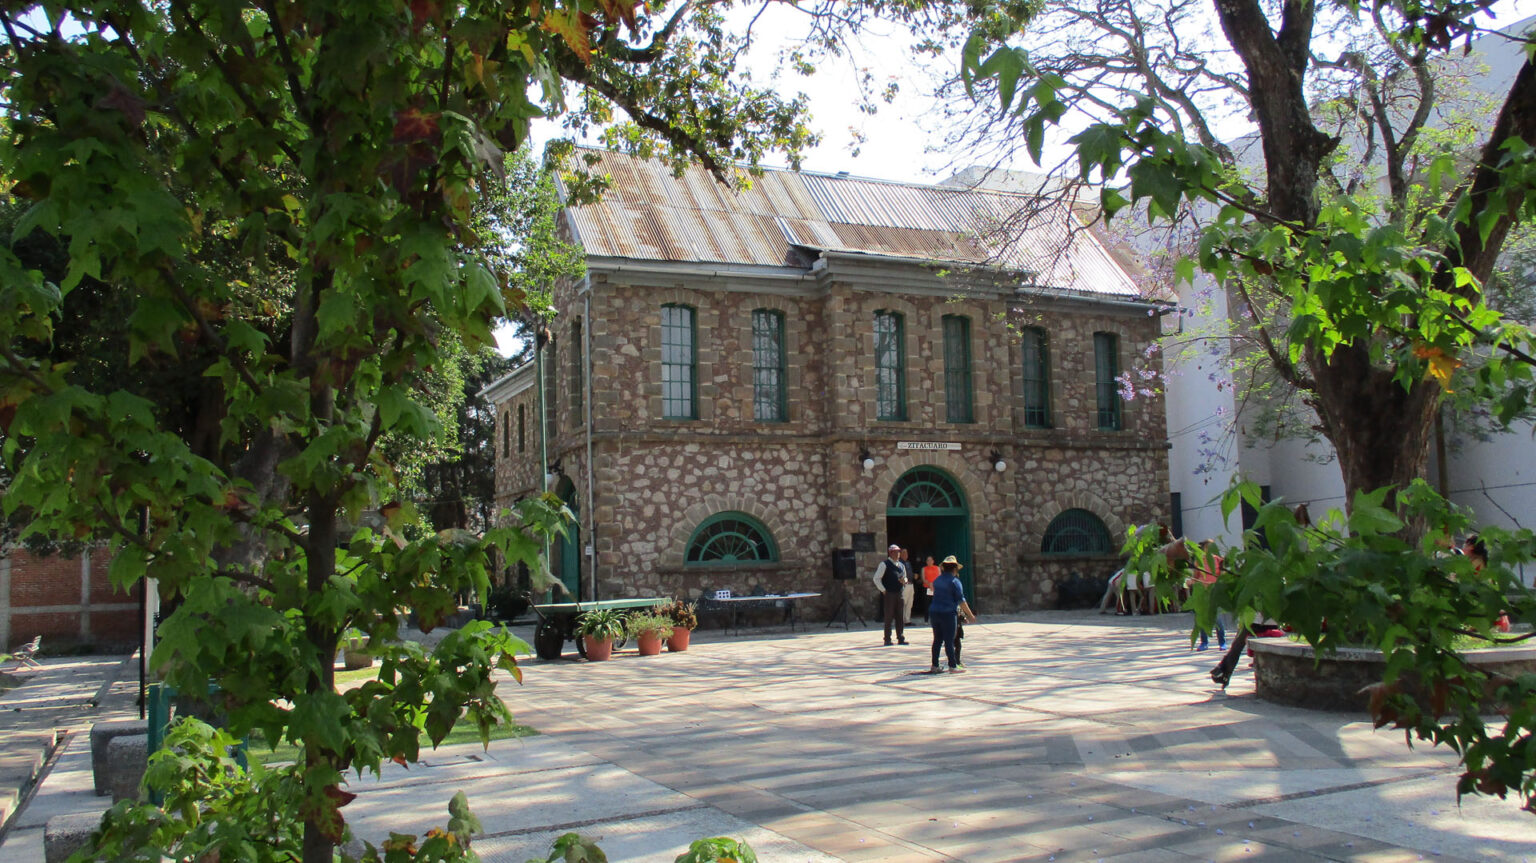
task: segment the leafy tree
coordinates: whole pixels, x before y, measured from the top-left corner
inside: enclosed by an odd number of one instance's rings
[[[1217,51],[1182,27],[1200,7],[1173,0],[1149,15],[1147,3],[1067,3],[1054,8],[1097,36],[1068,45],[1077,60],[1053,62],[1020,46],[1018,27],[999,44],[996,18],[969,39],[962,63],[967,82],[995,98],[1026,147],[1038,160],[1047,128],[1091,104],[1097,116],[1072,139],[1079,177],[1103,184],[1099,205],[1110,216],[1132,209],[1148,220],[1171,219],[1193,208],[1208,217],[1193,230],[1194,254],[1175,265],[1182,279],[1199,269],[1242,297],[1268,365],[1307,398],[1341,461],[1349,512],[1330,512],[1315,525],[1277,504],[1262,505],[1256,486],[1238,486],[1224,497],[1224,515],[1245,504],[1257,510],[1256,528],[1233,550],[1216,585],[1195,588],[1196,628],[1210,628],[1217,609],[1234,610],[1245,623],[1260,614],[1288,623],[1321,654],[1347,643],[1381,648],[1387,673],[1367,704],[1377,723],[1453,749],[1464,761],[1458,793],[1515,794],[1536,811],[1536,677],[1492,678],[1469,665],[1456,645],[1458,636],[1503,643],[1532,637],[1500,635],[1500,617],[1536,623],[1536,596],[1511,571],[1536,553],[1531,532],[1485,531],[1490,561],[1481,569],[1447,550],[1471,523],[1421,481],[1433,418],[1449,389],[1505,419],[1529,415],[1533,360],[1530,332],[1500,315],[1514,297],[1494,282],[1498,259],[1533,206],[1536,73],[1529,54],[1495,105],[1476,145],[1430,123],[1438,109],[1436,68],[1454,42],[1475,35],[1481,3],[1324,3],[1224,0],[1213,7]],[[1165,598],[1178,588],[1154,531],[1132,532],[1130,569],[1155,572]],[[1252,113],[1254,160],[1246,162],[1206,115],[1225,103]],[[1118,55],[1103,48],[1120,39]]]
[[[740,41],[721,31],[718,3],[645,6],[631,0],[439,3],[434,0],[174,0],[154,2],[11,4],[0,11],[8,133],[0,148],[6,202],[22,208],[13,238],[49,237],[58,259],[47,269],[10,247],[0,251],[0,452],[10,475],[3,510],[27,515],[27,534],[113,540],[112,579],[124,588],[148,577],[180,607],[162,626],[153,665],[183,693],[218,685],[217,706],[231,732],[302,747],[285,799],[299,835],[298,857],[319,863],[345,835],[343,772],[416,757],[420,729],[436,742],[466,713],[484,729],[507,716],[490,676],[496,666],[517,674],[510,637],[474,624],[426,654],[408,644],[386,647],[382,678],[343,697],[334,691],[332,665],[340,633],[353,626],[388,645],[407,606],[430,628],[451,610],[456,592],[486,590],[491,549],[513,562],[536,560],[540,534],[560,528],[555,504],[531,501],[514,520],[485,532],[406,533],[416,517],[401,492],[409,452],[441,434],[443,422],[417,383],[489,344],[491,322],[527,300],[477,224],[487,190],[502,182],[503,154],[525,141],[532,118],[562,113],[616,123],[630,147],[696,157],[725,178],[772,147],[794,152],[809,140],[797,103],[734,81],[730,73]],[[61,338],[101,314],[124,333],[111,375],[93,375],[90,338]],[[193,423],[154,387],[174,380],[200,393]]]
[[[1475,147],[1433,123],[1443,106],[1437,77],[1452,41],[1477,34],[1477,3],[1375,4],[1281,2],[1272,10],[1255,0],[1217,4],[1211,14],[1192,2],[1087,4],[1068,1],[1015,28],[1000,45],[995,16],[968,41],[962,63],[968,86],[983,85],[1009,119],[999,128],[1039,159],[1047,129],[1077,111],[1095,116],[1072,140],[1081,179],[1101,184],[1100,205],[1109,217],[1132,207],[1151,220],[1174,218],[1193,205],[1208,216],[1177,274],[1189,280],[1196,266],[1241,296],[1261,354],[1277,375],[1302,393],[1337,452],[1348,494],[1384,487],[1400,488],[1424,473],[1434,416],[1448,387],[1475,390],[1505,420],[1530,413],[1532,355],[1528,331],[1497,314],[1483,293],[1516,221],[1528,212],[1529,151],[1536,114],[1536,74],[1527,61],[1482,126],[1489,136]],[[1236,143],[1223,137],[1220,119],[1247,115],[1258,130]],[[1056,37],[1059,49],[1026,50],[1037,26]]]

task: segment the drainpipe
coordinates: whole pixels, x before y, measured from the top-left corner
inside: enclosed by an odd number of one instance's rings
[[[547,338],[545,324],[541,319],[535,335],[535,378],[536,410],[538,421],[539,450],[540,456],[538,468],[539,478],[539,485],[543,493],[548,494],[550,490],[548,451],[549,453],[548,428],[546,415],[547,401],[544,391],[545,379],[543,372],[543,358]],[[547,567],[551,557],[551,543],[547,536],[543,543],[543,558]]]
[[[593,326],[590,276],[584,276],[579,292],[584,296],[584,316],[582,355],[584,394],[584,414],[586,457],[586,492],[587,504],[584,508],[587,522],[582,552],[588,561],[589,595],[594,601],[598,599],[597,592],[595,550],[595,475],[593,429],[593,399],[591,345]]]

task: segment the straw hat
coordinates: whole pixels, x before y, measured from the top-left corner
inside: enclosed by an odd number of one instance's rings
[[[963,565],[958,562],[957,558],[953,555],[948,555],[942,562],[943,565],[953,564],[958,569],[963,568]]]

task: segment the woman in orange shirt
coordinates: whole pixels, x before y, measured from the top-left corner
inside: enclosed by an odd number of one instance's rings
[[[925,565],[921,569],[920,575],[921,579],[922,598],[919,604],[925,621],[929,619],[928,612],[928,607],[931,602],[933,583],[940,573],[940,567],[935,564],[933,556],[928,554]]]

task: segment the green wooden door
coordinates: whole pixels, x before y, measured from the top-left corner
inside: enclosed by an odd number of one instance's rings
[[[975,601],[975,571],[972,565],[972,551],[968,508],[961,488],[951,475],[937,467],[925,466],[910,470],[896,481],[888,498],[887,517],[889,525],[919,519],[931,526],[936,561],[941,561],[945,555],[953,554],[962,565],[960,576],[968,600]]]

